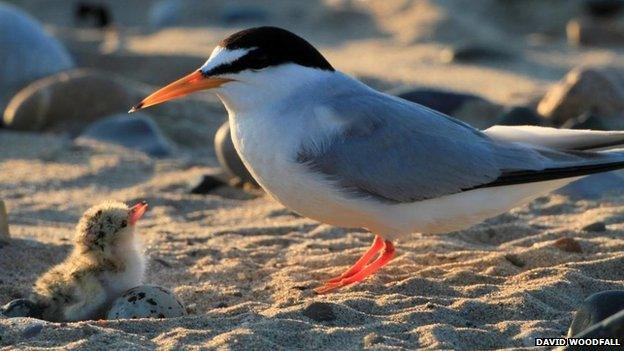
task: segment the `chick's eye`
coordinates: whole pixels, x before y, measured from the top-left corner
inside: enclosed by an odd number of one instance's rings
[[[127,220],[122,220],[121,224],[121,228],[123,228],[127,227]]]

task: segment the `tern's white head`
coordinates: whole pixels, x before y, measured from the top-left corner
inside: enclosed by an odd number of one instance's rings
[[[210,89],[216,93],[230,110],[238,110],[270,104],[274,100],[281,99],[301,87],[333,74],[334,69],[318,50],[302,38],[284,29],[273,27],[258,27],[240,31],[226,38],[215,48],[205,64],[196,71],[170,84],[150,95],[134,107],[131,112],[190,94],[197,91]]]

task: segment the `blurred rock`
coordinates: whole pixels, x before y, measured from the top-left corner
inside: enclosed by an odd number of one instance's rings
[[[85,2],[80,1],[75,4],[74,19],[77,25],[82,26],[98,28],[103,28],[109,26],[112,22],[112,18],[110,9],[106,5],[102,4]]]
[[[228,185],[228,183],[222,180],[217,176],[206,174],[208,175],[203,175],[198,178],[191,186],[190,193],[195,194],[208,194],[217,188]]]
[[[573,45],[590,46],[624,45],[624,21],[613,19],[606,20],[589,18],[570,19],[566,27],[568,42]]]
[[[457,110],[463,105],[469,102],[480,101],[484,101],[484,99],[478,96],[470,94],[428,88],[406,87],[401,87],[387,91],[388,94],[397,96],[404,99],[426,106],[434,110],[450,115]]]
[[[591,326],[602,321],[620,311],[624,310],[624,291],[620,290],[611,290],[595,293],[586,298],[577,311],[572,322],[567,335],[569,337],[577,336],[586,329]]]
[[[230,177],[240,179],[240,181],[257,185],[255,181],[243,163],[234,147],[231,136],[229,122],[225,121],[219,129],[216,134],[214,139],[215,151],[218,161],[222,167]]]
[[[568,346],[557,350],[571,351],[604,350],[609,350],[620,349],[622,344],[622,335],[624,335],[624,310],[622,310],[598,323],[594,324],[586,329],[586,330],[575,335],[576,338],[591,339],[603,339],[604,343],[609,342],[609,345],[598,346],[574,345],[575,346],[569,345]],[[618,340],[616,345],[614,339]]]
[[[336,316],[333,310],[332,305],[334,304],[323,302],[313,302],[306,307],[303,312],[303,315],[315,321],[320,322],[330,322],[336,320]]]
[[[478,129],[485,129],[495,124],[496,117],[500,115],[504,107],[486,100],[473,100],[462,105],[455,111],[451,115],[451,116],[463,121]]]
[[[604,232],[607,230],[606,225],[604,222],[600,221],[598,221],[585,226],[581,229],[588,232]]]
[[[558,238],[553,244],[553,246],[563,251],[573,253],[582,253],[582,249],[579,243],[575,239],[571,238]]]
[[[143,285],[131,289],[126,292],[120,297],[114,301],[111,308],[107,314],[107,319],[126,319],[149,318],[173,318],[187,315],[186,309],[180,300],[169,290],[159,286],[151,285]]]
[[[561,128],[570,129],[582,129],[603,130],[607,130],[608,128],[604,121],[598,116],[590,112],[586,112],[581,115],[575,118],[567,120],[566,122],[561,125]]]
[[[141,151],[151,156],[160,158],[169,156],[173,154],[173,149],[170,143],[162,133],[152,119],[139,111],[130,115],[126,113],[118,114],[101,119],[86,127],[84,131],[77,140],[78,144],[83,140],[90,139],[120,145],[129,148]]]
[[[516,106],[505,109],[502,114],[497,117],[495,124],[500,125],[516,126],[521,125],[534,125],[539,126],[543,124],[543,119],[532,109],[527,107],[521,106]]]
[[[250,4],[246,4],[226,3],[220,14],[220,19],[224,22],[228,24],[255,23],[269,21],[269,13],[261,6]]]
[[[574,182],[556,191],[556,193],[567,196],[572,200],[595,199],[599,199],[605,196],[621,193],[624,188],[624,177],[618,172],[608,172],[589,176]]]
[[[622,13],[622,9],[624,8],[624,0],[585,0],[584,5],[585,11],[588,15],[600,18],[607,18],[614,17]]]
[[[5,204],[3,200],[0,200],[0,243],[8,243],[10,240],[10,234],[8,218],[8,213]]]
[[[73,61],[63,46],[55,39],[47,35],[41,25],[34,19],[19,9],[1,1],[0,6],[0,52],[2,52],[2,58],[0,66],[0,111],[3,111],[10,98],[20,89],[31,82],[41,78],[73,67]]]
[[[441,61],[445,63],[467,63],[491,60],[507,60],[513,58],[513,55],[509,52],[505,50],[499,45],[475,43],[446,48],[441,52],[440,57]]]
[[[572,118],[579,116],[588,111],[609,118],[624,113],[624,73],[612,68],[586,68],[580,67],[572,70],[558,83],[550,89],[540,102],[537,111],[555,125],[560,125]]]
[[[66,132],[73,136],[77,135],[86,125],[100,118],[119,112],[126,112],[138,99],[141,94],[131,89],[121,81],[114,78],[109,74],[93,70],[73,70],[64,72],[36,81],[22,90],[11,100],[4,113],[4,124],[11,129],[34,131],[45,131]]]
[[[5,305],[0,308],[0,315],[2,315],[10,318],[17,317],[24,317],[41,318],[42,314],[42,308],[31,301],[27,299],[22,298],[11,301]]]

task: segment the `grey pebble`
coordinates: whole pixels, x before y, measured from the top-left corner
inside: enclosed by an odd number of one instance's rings
[[[304,309],[303,315],[315,321],[320,322],[327,322],[336,320],[336,317],[333,311],[332,304],[323,302],[313,302]]]

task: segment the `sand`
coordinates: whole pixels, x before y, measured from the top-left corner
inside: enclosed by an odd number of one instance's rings
[[[371,280],[329,295],[316,296],[311,289],[345,269],[369,246],[373,236],[364,230],[335,228],[298,216],[262,193],[224,187],[209,195],[189,195],[189,184],[202,174],[219,172],[211,139],[180,145],[174,159],[157,160],[130,150],[103,144],[75,145],[64,136],[0,130],[0,196],[8,206],[13,242],[0,248],[0,303],[26,296],[38,275],[68,255],[74,226],[83,211],[100,200],[115,199],[131,203],[144,199],[152,206],[138,229],[145,241],[150,262],[146,282],[171,288],[186,303],[190,316],[165,320],[88,321],[77,323],[49,323],[27,318],[0,319],[0,349],[186,349],[264,349],[518,349],[534,346],[533,338],[564,336],[576,309],[585,297],[600,290],[624,288],[624,219],[622,198],[615,192],[597,200],[574,201],[562,195],[550,194],[468,230],[441,235],[417,234],[396,243],[398,257]],[[334,10],[347,3],[334,1],[325,8],[318,4],[284,2],[269,6],[276,22],[310,38],[336,67],[382,89],[406,85],[425,85],[473,92],[505,105],[534,100],[571,68],[580,64],[622,64],[623,51],[606,48],[591,50],[567,47],[560,22],[528,21],[549,8],[535,2],[511,24],[484,11],[495,1],[484,1],[478,6],[469,1],[391,1],[354,2],[354,10]],[[173,72],[135,70],[122,56],[169,57],[201,63],[222,36],[239,28],[215,24],[140,31],[145,22],[139,14],[149,1],[135,1],[120,17],[126,33],[124,51],[106,62],[121,75],[151,84],[165,83]],[[486,41],[503,40],[517,55],[510,63],[446,64],[439,61],[441,49],[460,42],[465,28],[478,28],[465,35]],[[67,43],[84,63],[97,49],[62,24],[63,1],[14,1],[29,10]],[[302,9],[311,19],[298,23],[283,14],[285,4]],[[559,238],[575,238],[583,252],[566,252],[553,244]],[[606,222],[606,232],[587,232],[581,228],[597,221]],[[548,34],[548,40],[532,43],[530,26]],[[564,14],[574,13],[571,2],[548,0],[549,6],[565,6]],[[314,319],[308,317],[319,304],[332,312]],[[206,124],[216,126],[226,115],[207,116]]]

